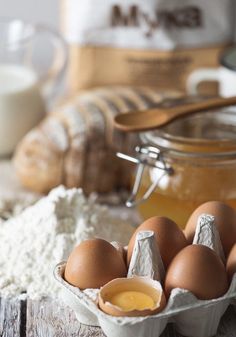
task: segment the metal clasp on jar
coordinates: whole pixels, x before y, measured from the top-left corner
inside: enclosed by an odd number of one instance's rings
[[[158,186],[159,182],[164,176],[173,174],[173,168],[168,165],[163,158],[163,154],[159,148],[149,145],[143,145],[141,146],[136,146],[135,150],[137,154],[135,157],[119,152],[116,155],[120,158],[127,160],[137,165],[137,170],[135,179],[133,187],[131,194],[129,198],[126,202],[126,207],[133,207],[147,200]],[[137,195],[140,188],[141,183],[144,171],[147,167],[149,169],[151,168],[158,169],[163,171],[162,175],[157,177],[147,189],[141,197],[140,199],[137,199]]]

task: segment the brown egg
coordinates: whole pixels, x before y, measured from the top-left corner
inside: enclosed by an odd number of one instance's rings
[[[231,250],[228,257],[226,267],[227,272],[230,283],[233,277],[234,273],[236,273],[236,245],[235,243]]]
[[[121,277],[126,277],[127,273],[127,269],[124,261],[120,253],[107,241],[101,239],[85,240],[73,250],[68,259],[65,270],[64,277],[67,282],[81,289],[90,288],[99,288],[113,279]]]
[[[183,233],[176,223],[169,219],[165,217],[152,217],[147,220],[140,225],[136,230],[131,239],[128,246],[127,261],[129,265],[129,261],[130,262],[134,246],[136,236],[139,231],[150,230],[154,232],[163,262],[165,268],[167,268],[174,256],[182,249],[187,245],[187,241]]]
[[[205,203],[201,205],[193,212],[188,221],[184,232],[188,241],[188,243],[192,243],[198,218],[201,214],[205,213],[213,215],[215,218],[215,223],[218,229],[222,243],[223,248],[226,256],[228,256],[229,252],[236,241],[236,214],[235,210],[231,207],[221,202],[215,201],[211,201]]]
[[[166,295],[169,296],[172,289],[177,288],[185,289],[191,291],[198,299],[207,300],[217,298],[225,294],[228,288],[228,282],[226,270],[221,260],[213,250],[203,245],[191,245],[186,247],[175,256],[170,265],[166,275],[165,286]]]

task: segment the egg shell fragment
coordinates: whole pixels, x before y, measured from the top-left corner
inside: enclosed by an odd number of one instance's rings
[[[166,304],[165,296],[160,283],[149,278],[145,277],[140,277],[136,276],[131,278],[122,278],[113,280],[101,288],[99,294],[99,306],[101,310],[110,315],[120,317],[124,316],[129,317],[133,317],[153,315],[163,310]],[[151,297],[154,301],[155,305],[152,309],[136,310],[124,311],[119,307],[114,305],[109,301],[112,296],[118,293],[131,290],[140,292],[146,294]]]

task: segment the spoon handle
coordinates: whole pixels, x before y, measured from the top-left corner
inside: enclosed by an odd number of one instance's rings
[[[228,106],[236,104],[236,96],[228,98],[216,97],[208,99],[198,102],[190,103],[168,107],[168,104],[160,104],[160,106],[156,108],[147,110],[131,112],[124,114],[120,114],[115,117],[114,121],[115,127],[123,131],[128,132],[146,131],[160,127],[165,125],[176,119],[192,113],[208,111],[212,109]]]
[[[235,105],[236,103],[236,97],[234,96],[229,98],[216,97],[201,101],[202,102],[196,102],[189,104],[184,105],[177,107],[173,107],[169,109],[166,109],[166,111],[169,115],[168,116],[170,121],[174,118],[182,117],[184,115],[193,113],[198,112],[207,111],[213,109],[222,107],[226,106]]]

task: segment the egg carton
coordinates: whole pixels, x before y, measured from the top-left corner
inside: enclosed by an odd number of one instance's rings
[[[54,271],[54,277],[61,287],[61,297],[64,302],[74,310],[77,318],[83,324],[94,326],[100,326],[104,332],[109,337],[119,337],[123,336],[132,337],[159,337],[169,322],[174,323],[176,329],[180,334],[192,337],[209,337],[215,335],[221,318],[230,304],[236,305],[236,273],[234,276],[227,292],[224,296],[211,300],[199,300],[190,292],[186,290],[177,288],[172,290],[166,306],[162,312],[158,314],[144,317],[115,317],[107,314],[100,310],[97,304],[99,289],[86,289],[82,291],[66,282],[63,277],[66,263],[65,261],[58,264]],[[164,280],[165,273],[163,265],[153,232],[148,231],[144,232],[140,232],[137,236],[127,276],[131,277],[135,275],[149,277],[153,279]],[[215,250],[223,262],[225,259],[218,232],[214,224],[214,218],[209,215],[202,215],[198,220],[195,236],[193,242],[195,244],[203,244]]]

